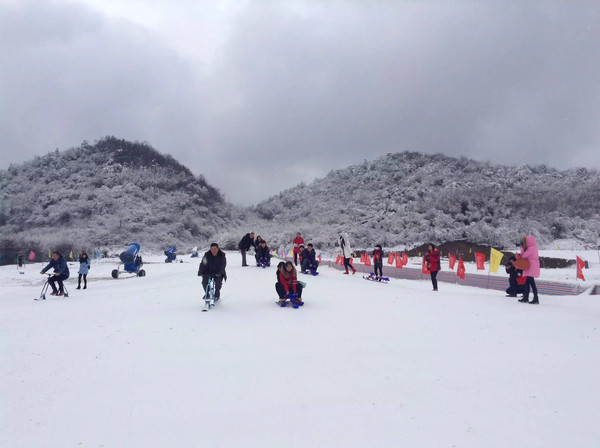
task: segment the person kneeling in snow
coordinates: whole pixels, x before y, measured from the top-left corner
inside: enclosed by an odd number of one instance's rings
[[[223,280],[227,281],[226,269],[226,258],[225,253],[221,251],[217,243],[212,243],[209,251],[206,252],[203,257],[199,267],[198,276],[202,276],[202,282],[203,290],[206,291],[208,283],[210,277],[213,277],[215,281],[215,299],[219,299]]]
[[[285,303],[287,298],[289,298],[291,293],[296,293],[296,302],[301,305],[303,302],[301,298],[302,294],[302,285],[297,280],[297,272],[292,262],[290,261],[279,263],[278,267],[277,276],[278,281],[275,285],[275,287],[279,297],[280,304]]]
[[[517,297],[518,294],[524,294],[526,291],[525,285],[526,281],[526,277],[522,275],[523,273],[522,269],[517,269],[513,264],[516,260],[516,256],[512,255],[505,266],[506,273],[509,274],[509,286],[506,290],[507,297]]]
[[[257,246],[255,255],[257,266],[261,266],[263,262],[268,266],[270,266],[270,261],[271,257],[270,250],[267,245],[266,241],[261,240],[258,246]]]

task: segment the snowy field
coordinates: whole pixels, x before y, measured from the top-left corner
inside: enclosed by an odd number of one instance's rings
[[[228,253],[228,281],[224,284],[221,304],[203,314],[197,259],[178,264],[146,263],[147,278],[109,278],[115,262],[93,262],[87,290],[75,290],[77,267],[71,266],[70,297],[36,301],[42,286],[41,265],[28,265],[25,274],[18,274],[15,266],[0,267],[0,447],[438,447],[600,447],[598,419],[600,358],[600,300],[598,296],[540,297],[541,306],[521,304],[497,292],[440,283],[440,292],[432,292],[430,282],[394,280],[386,286],[324,267],[319,277],[300,276],[308,285],[303,296],[307,305],[298,309],[276,307],[275,269],[242,268],[239,254]]]

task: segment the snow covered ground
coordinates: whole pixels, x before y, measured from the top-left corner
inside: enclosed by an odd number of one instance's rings
[[[280,308],[275,305],[275,269],[241,268],[239,254],[229,253],[228,281],[224,284],[221,302],[212,311],[203,314],[197,260],[179,264],[152,263],[146,263],[147,278],[109,278],[114,261],[93,262],[88,290],[75,290],[76,267],[71,267],[70,297],[36,301],[45,278],[38,273],[42,265],[27,266],[25,274],[18,274],[14,266],[0,267],[0,447],[421,447],[598,447],[600,436],[596,413],[600,397],[597,387],[600,368],[600,305],[599,296],[541,297],[541,306],[521,304],[497,292],[442,283],[436,294],[428,281],[393,280],[386,286],[324,267],[319,277],[300,276],[307,284],[303,309]]]

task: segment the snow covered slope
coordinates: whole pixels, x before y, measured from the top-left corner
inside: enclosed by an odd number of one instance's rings
[[[275,306],[275,269],[242,268],[239,254],[228,253],[228,281],[224,284],[221,303],[208,313],[202,312],[200,279],[196,276],[198,261],[178,264],[146,263],[147,278],[109,278],[115,262],[93,263],[88,290],[75,290],[74,279],[69,280],[70,297],[37,302],[43,279],[35,265],[21,275],[11,265],[0,269],[0,446],[13,447],[444,447],[541,447],[596,446],[600,437],[595,410],[600,399],[597,386],[600,363],[600,303],[595,296],[541,297],[541,306],[524,305],[495,292],[443,284],[435,294],[428,281],[393,281],[387,286],[325,268],[318,277],[300,276],[308,284],[304,296],[306,305],[298,310]]]

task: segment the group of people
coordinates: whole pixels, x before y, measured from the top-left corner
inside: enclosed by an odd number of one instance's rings
[[[40,274],[44,274],[51,269],[53,269],[53,274],[48,277],[48,282],[52,290],[51,296],[64,296],[65,294],[64,281],[69,278],[70,273],[66,259],[57,250],[51,253],[51,259],[47,266],[43,268]],[[76,289],[81,289],[81,281],[83,278],[84,284],[83,289],[87,289],[87,276],[91,267],[91,263],[87,253],[81,251],[79,258],[80,267],[78,273],[78,285]]]

